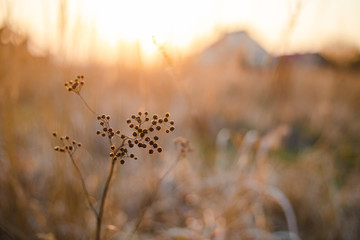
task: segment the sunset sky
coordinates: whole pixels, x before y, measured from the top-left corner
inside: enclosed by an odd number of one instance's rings
[[[128,58],[139,52],[144,59],[153,59],[158,53],[153,43],[152,36],[160,43],[164,43],[170,49],[184,56],[200,50],[210,44],[226,32],[241,30],[247,30],[251,36],[269,51],[275,54],[284,52],[315,51],[332,44],[341,43],[350,43],[360,48],[360,0],[260,0],[245,1],[237,0],[183,0],[179,1],[159,0],[136,0],[132,1],[110,0],[99,1],[93,0],[50,0],[0,0],[0,19],[2,23],[6,22],[15,30],[28,36],[33,43],[31,48],[33,52],[49,51],[66,59],[81,60],[93,57],[110,62]]]

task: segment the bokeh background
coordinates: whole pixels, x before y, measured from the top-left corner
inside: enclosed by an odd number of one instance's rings
[[[137,151],[139,161],[127,161],[125,165],[118,165],[106,205],[102,239],[164,239],[360,239],[360,2],[355,0],[338,1],[310,0],[238,1],[134,1],[0,0],[0,239],[94,239],[95,219],[88,207],[80,182],[68,156],[53,151],[57,143],[51,132],[70,136],[84,145],[75,155],[95,206],[97,205],[109,166],[107,141],[96,135],[97,121],[78,96],[65,90],[64,83],[81,75],[85,75],[85,85],[81,92],[82,96],[97,113],[110,114],[113,127],[130,133],[125,120],[138,111],[162,114],[170,112],[177,128],[172,134],[161,134],[160,143],[165,150],[160,154],[149,155],[146,151]],[[178,137],[192,146],[189,152],[181,152]],[[139,229],[133,229],[145,208]],[[155,192],[153,201],[144,207],[147,200]]]

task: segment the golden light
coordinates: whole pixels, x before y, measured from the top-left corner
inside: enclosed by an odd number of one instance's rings
[[[141,56],[143,62],[151,62],[158,56],[157,48],[153,43],[152,36],[161,44],[166,44],[169,50],[184,55],[198,51],[215,41],[215,38],[228,31],[234,31],[245,30],[250,31],[252,37],[270,52],[303,51],[316,51],[332,39],[350,41],[359,46],[360,33],[357,29],[360,21],[360,16],[356,11],[360,6],[360,2],[355,0],[347,0],[348,4],[340,4],[335,1],[328,5],[325,12],[321,0],[316,1],[298,0],[276,0],[272,1],[260,0],[247,1],[227,0],[171,0],[135,0],[131,1],[117,0],[59,0],[55,1],[37,0],[21,0],[11,1],[3,1],[0,6],[0,21],[4,21],[1,16],[9,16],[12,27],[29,36],[37,46],[67,60],[80,61],[94,58],[109,62],[134,61],[134,56]],[[283,44],[284,34],[296,10],[296,5],[301,7],[287,44]],[[321,18],[318,14],[320,8],[322,12]],[[352,23],[343,25],[341,21]]]
[[[157,51],[157,47],[153,44],[153,35],[159,43],[166,43],[171,47],[184,51],[194,39],[194,36],[208,32],[212,30],[213,22],[210,13],[206,16],[201,15],[201,9],[206,12],[209,12],[210,4],[206,4],[206,1],[199,1],[195,2],[187,0],[181,1],[168,1],[162,0],[148,1],[144,0],[126,1],[107,0],[100,3],[97,1],[87,1],[82,4],[81,14],[93,24],[96,29],[100,41],[104,44],[101,48],[106,49],[113,49],[125,44],[125,45],[135,47],[140,47],[144,58],[151,58]],[[115,54],[121,54],[121,52],[111,51]]]

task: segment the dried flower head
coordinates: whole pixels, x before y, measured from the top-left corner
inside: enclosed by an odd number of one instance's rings
[[[155,129],[159,131],[164,128],[166,133],[171,131],[166,128],[174,129],[174,122],[172,119],[169,123],[168,117],[171,115],[167,112],[164,117],[160,118],[156,113],[152,117],[152,121],[149,121],[148,112],[139,112],[137,114],[133,114],[126,120],[127,126],[132,130],[130,135],[124,134],[120,134],[120,130],[115,130],[111,127],[110,122],[111,117],[105,114],[101,114],[96,117],[102,130],[97,130],[95,133],[104,137],[108,137],[111,144],[110,148],[111,150],[109,156],[115,160],[115,158],[119,160],[121,164],[124,164],[126,158],[134,159],[136,160],[137,158],[134,153],[129,153],[129,150],[135,146],[141,149],[147,148],[148,144],[153,147],[148,150],[149,154],[153,154],[155,148],[160,153],[162,149],[157,141],[160,139],[158,135],[152,136]],[[167,119],[166,121],[163,119]]]
[[[58,152],[69,153],[67,154],[73,155],[79,147],[83,146],[82,145],[81,143],[76,141],[77,140],[73,140],[68,136],[61,136],[60,138],[56,132],[53,132],[53,136],[58,139],[59,143],[59,145],[54,147],[54,150]]]
[[[79,95],[82,87],[85,85],[84,78],[84,76],[82,75],[78,76],[77,77],[75,80],[66,82],[65,83],[64,85],[66,89],[70,92],[73,92]]]

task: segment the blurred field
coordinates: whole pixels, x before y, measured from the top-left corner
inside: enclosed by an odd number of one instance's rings
[[[124,165],[118,165],[107,202],[104,223],[104,239],[128,239],[145,201],[154,190],[158,180],[171,165],[180,158],[179,162],[162,181],[155,199],[146,211],[142,223],[132,239],[347,239],[360,239],[360,64],[354,61],[346,65],[319,55],[304,60],[301,56],[265,57],[264,65],[253,65],[248,55],[239,49],[221,53],[228,45],[222,41],[209,48],[212,55],[211,61],[200,54],[184,59],[169,55],[160,67],[148,68],[143,66],[125,67],[121,64],[108,66],[94,64],[76,65],[58,62],[52,56],[36,57],[29,54],[26,38],[3,26],[0,32],[0,239],[92,239],[95,231],[95,221],[88,207],[79,181],[67,156],[52,151],[56,143],[50,134],[55,130],[61,135],[69,135],[83,143],[83,148],[75,155],[91,195],[98,201],[108,167],[108,147],[106,142],[95,134],[97,127],[96,120],[80,100],[64,88],[64,83],[80,74],[85,74],[84,97],[97,112],[112,115],[112,124],[120,129],[127,129],[126,120],[130,115],[139,111],[162,114],[169,111],[176,122],[176,131],[172,134],[161,137],[164,153],[150,156],[139,151],[139,161],[129,161]],[[179,137],[189,140],[194,150],[181,157],[179,148],[172,141]]]

